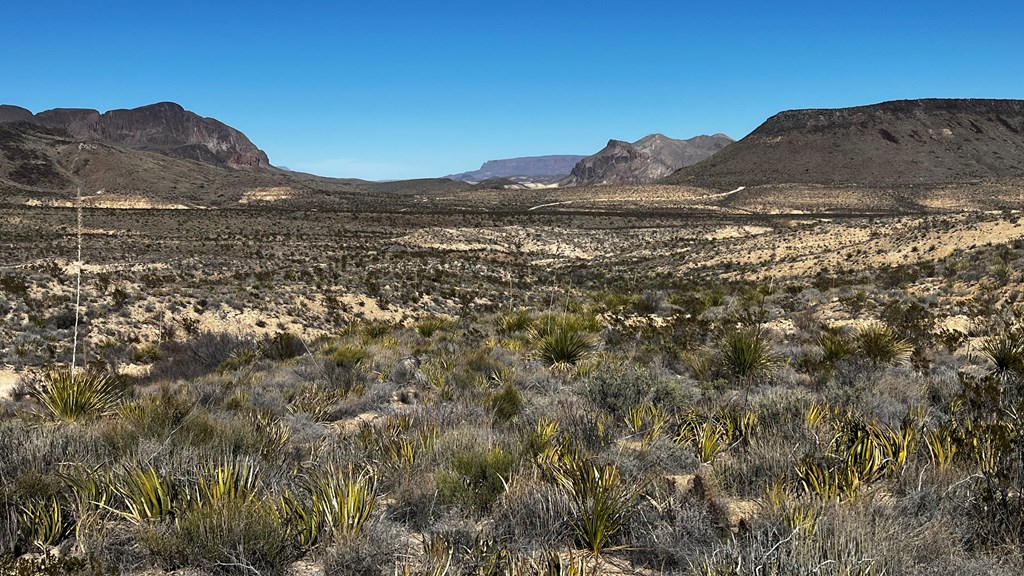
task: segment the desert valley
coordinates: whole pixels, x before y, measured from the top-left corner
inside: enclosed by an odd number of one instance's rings
[[[678,140],[656,133],[632,143],[613,139],[598,153],[497,160],[452,177],[382,182],[329,178],[281,169],[238,129],[167,102],[124,111],[0,109],[0,574],[11,574],[374,574],[842,574],[1020,574],[1024,569],[1024,301],[1024,100],[921,99],[844,108],[782,111],[739,140],[720,134]]]

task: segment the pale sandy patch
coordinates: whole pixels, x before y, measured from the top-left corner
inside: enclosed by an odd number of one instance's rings
[[[261,187],[245,191],[239,201],[240,204],[247,204],[257,202],[274,202],[291,199],[297,196],[297,191],[290,187],[285,187]]]

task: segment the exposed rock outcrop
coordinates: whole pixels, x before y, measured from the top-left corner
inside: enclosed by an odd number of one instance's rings
[[[73,138],[80,141],[98,141],[236,169],[272,170],[268,157],[241,132],[215,119],[201,117],[170,101],[131,109],[112,110],[102,114],[98,110],[87,109],[59,108],[34,114],[23,108],[8,105],[0,106],[0,122],[28,122],[65,131]]]
[[[682,140],[669,138],[661,134],[652,134],[632,143],[611,139],[605,148],[596,154],[580,160],[573,168],[570,176],[561,183],[568,186],[618,184],[640,184],[652,182],[673,173],[676,169],[704,160],[730,144],[734,141],[724,134],[704,135]]]

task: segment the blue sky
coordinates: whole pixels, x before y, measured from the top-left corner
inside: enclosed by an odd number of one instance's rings
[[[0,77],[0,101],[39,111],[55,107],[123,108],[170,100],[241,129],[279,165],[326,175],[382,179],[435,176],[474,169],[487,159],[546,154],[589,154],[601,149],[609,138],[634,140],[654,131],[678,138],[719,131],[740,139],[773,113],[792,108],[851,106],[899,98],[942,97],[1024,98],[1024,2],[642,2],[443,2],[230,2],[58,2],[13,0],[0,9],[4,69]]]

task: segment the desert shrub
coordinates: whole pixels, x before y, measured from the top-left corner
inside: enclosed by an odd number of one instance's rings
[[[187,380],[208,374],[216,369],[240,350],[245,348],[256,349],[251,339],[224,332],[198,331],[185,342],[166,341],[161,344],[161,360],[155,363],[149,376],[154,380],[175,379]]]
[[[399,556],[403,551],[401,544],[403,535],[395,526],[386,522],[371,522],[361,533],[343,537],[317,554],[323,564],[325,573],[334,576],[378,576],[392,573],[393,567],[397,564]]]
[[[596,367],[584,382],[583,393],[595,406],[619,419],[632,409],[646,402],[664,411],[672,411],[680,408],[688,403],[689,397],[678,383],[654,375],[648,369],[632,364],[622,366],[613,364],[603,363]]]
[[[448,466],[437,473],[436,480],[439,500],[449,506],[459,508],[478,516],[488,512],[512,475],[516,465],[515,458],[501,447],[486,449],[472,447],[455,452]]]
[[[268,358],[279,361],[287,360],[305,354],[307,351],[306,347],[301,338],[290,332],[281,332],[265,340],[260,347],[262,354]]]
[[[489,396],[488,403],[494,418],[497,423],[507,423],[521,413],[523,408],[524,403],[522,395],[515,386],[510,381],[500,389]]]
[[[124,388],[117,380],[101,375],[69,369],[55,369],[44,374],[40,381],[30,388],[30,396],[42,405],[49,417],[68,423],[112,414],[125,396]]]
[[[269,502],[227,500],[215,505],[194,507],[180,514],[173,525],[146,526],[141,531],[139,541],[142,548],[151,559],[164,568],[170,570],[186,567],[199,567],[218,575],[264,574],[269,575],[283,575],[294,560],[298,558],[299,552],[276,507]]]
[[[506,491],[500,494],[493,507],[490,517],[494,519],[493,533],[497,540],[509,543],[513,547],[528,549],[538,546],[551,546],[560,543],[569,543],[573,537],[571,530],[564,521],[569,512],[569,502],[563,491],[530,475],[519,475],[512,478]]]

